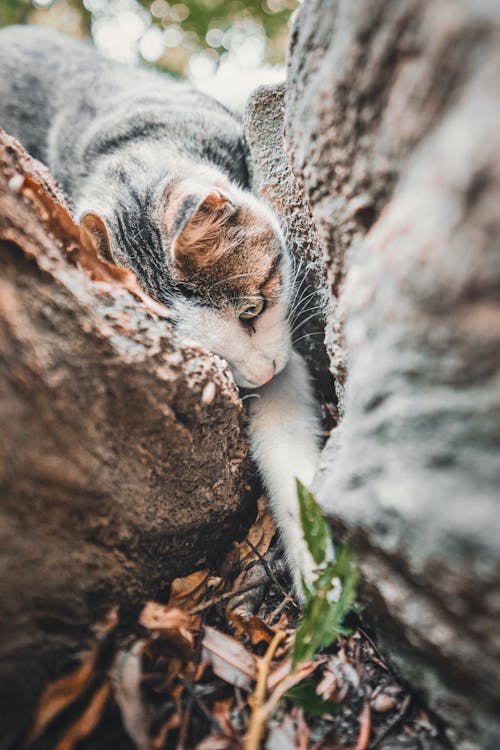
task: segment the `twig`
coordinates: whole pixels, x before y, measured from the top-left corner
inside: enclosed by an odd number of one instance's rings
[[[308,750],[310,746],[310,732],[309,727],[305,719],[304,712],[302,708],[295,707],[294,711],[296,718],[297,729],[296,734],[297,750]]]
[[[279,590],[283,597],[289,601],[297,608],[299,607],[293,598],[283,587],[278,580],[276,576],[272,570],[268,562],[265,558],[255,546],[254,544],[247,539],[243,541],[249,546],[259,559],[263,566],[267,574],[271,580]]]
[[[277,648],[286,635],[284,631],[277,631],[275,634],[266,652],[265,656],[258,661],[258,677],[253,699],[253,703],[249,726],[244,746],[244,750],[259,750],[261,740],[268,714],[262,709],[266,695],[267,687],[267,681],[272,660]]]
[[[373,640],[368,634],[362,627],[358,625],[357,629],[363,636],[368,642],[373,649],[375,653],[379,660],[380,664],[385,670],[385,671],[389,672],[388,668],[385,664],[383,660],[382,656],[377,646]]]
[[[223,729],[218,721],[209,710],[203,701],[196,693],[194,686],[188,681],[180,677],[180,682],[187,691],[190,697],[195,703],[216,732],[224,736],[225,734]]]
[[[369,742],[371,730],[371,711],[368,699],[364,704],[360,717],[360,730],[357,743],[354,750],[366,750]]]
[[[185,709],[183,713],[181,724],[179,732],[179,737],[177,741],[176,750],[185,750],[187,735],[189,728],[189,724],[191,716],[193,703],[194,701],[193,697],[190,693],[188,696],[187,703]]]
[[[278,620],[281,613],[285,607],[287,603],[288,599],[284,598],[273,611],[267,620],[267,625],[271,626]]]
[[[399,723],[406,713],[410,704],[411,700],[411,696],[407,695],[402,704],[399,712],[394,718],[386,727],[375,739],[370,746],[370,750],[374,750],[388,735]]]
[[[193,705],[195,701],[195,692],[193,682],[196,671],[201,659],[202,649],[202,636],[205,617],[203,614],[200,618],[200,627],[196,636],[194,657],[188,668],[189,675],[184,682],[184,686],[188,693],[188,698],[185,709],[182,716],[182,720],[179,732],[179,737],[177,743],[176,750],[184,750],[186,743],[192,711]],[[199,706],[203,713],[205,708]]]

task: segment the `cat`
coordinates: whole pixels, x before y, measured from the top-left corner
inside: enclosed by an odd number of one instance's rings
[[[105,58],[89,45],[68,38],[57,32],[35,27],[9,27],[0,31],[0,127],[19,140],[29,153],[47,165],[68,197],[74,216],[94,238],[101,256],[135,272],[144,291],[171,308],[174,326],[180,339],[193,339],[226,360],[238,387],[257,390],[257,398],[249,398],[249,435],[252,454],[266,488],[299,598],[302,593],[302,579],[311,584],[315,566],[301,533],[295,477],[310,486],[319,456],[320,423],[308,371],[300,355],[292,347],[289,315],[295,277],[278,219],[268,205],[250,192],[241,120],[218,102],[157,71],[122,66]]]

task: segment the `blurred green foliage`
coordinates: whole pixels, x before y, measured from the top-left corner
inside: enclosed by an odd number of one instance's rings
[[[179,74],[185,74],[190,56],[201,53],[215,68],[234,48],[234,29],[239,30],[236,46],[247,32],[259,48],[259,63],[282,64],[284,60],[290,15],[297,4],[296,0],[169,0],[0,0],[0,26],[16,23],[34,23],[59,29],[77,37],[93,36],[97,46],[103,48],[110,35],[109,29],[103,30],[106,20],[114,26],[117,37],[135,33],[137,37],[131,40],[136,46],[134,56]],[[125,16],[130,27],[119,26]],[[108,50],[109,56],[115,56],[112,51]],[[134,30],[134,14],[137,21]],[[253,59],[250,54],[249,66]]]

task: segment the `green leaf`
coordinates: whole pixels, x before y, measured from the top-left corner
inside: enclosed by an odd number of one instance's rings
[[[312,493],[298,480],[296,480],[301,522],[305,541],[314,560],[318,567],[315,580],[307,583],[303,581],[304,604],[303,617],[295,633],[292,655],[293,667],[302,662],[312,660],[318,652],[334,643],[339,634],[347,634],[343,621],[355,605],[357,584],[359,576],[353,553],[349,545],[340,545],[333,560],[333,543],[330,528]]]
[[[295,634],[292,655],[292,662],[294,667],[298,664],[302,662],[311,660],[320,649],[328,645],[335,640],[336,634],[331,640],[330,621],[330,605],[325,596],[314,596],[306,602],[304,610],[304,616]]]
[[[326,560],[328,551],[331,546],[331,535],[330,528],[323,514],[312,493],[297,479],[296,480],[300,511],[300,518],[304,536],[306,543],[313,558],[317,565],[323,564]]]
[[[332,713],[337,710],[337,706],[333,702],[324,700],[316,693],[316,689],[312,680],[304,680],[290,689],[284,696],[292,701],[296,705],[304,709],[306,713],[312,716],[321,716],[325,714]]]
[[[313,659],[317,652],[335,642],[339,634],[347,634],[343,623],[346,617],[353,608],[355,602],[357,585],[359,574],[350,548],[345,545],[340,547],[337,560],[329,564],[320,574],[305,603],[303,618],[295,634],[292,655],[292,660],[294,667],[301,662]],[[337,579],[341,584],[340,595],[337,601],[332,601],[332,593]]]

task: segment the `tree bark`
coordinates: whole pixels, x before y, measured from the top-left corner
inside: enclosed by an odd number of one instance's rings
[[[209,355],[194,343],[181,347],[175,341],[164,310],[142,296],[132,276],[100,261],[86,237],[82,237],[45,169],[28,157],[14,140],[0,134],[0,454],[0,598],[2,602],[0,672],[0,747],[17,747],[19,735],[31,715],[34,701],[46,681],[57,676],[84,644],[92,624],[112,605],[123,605],[126,611],[147,597],[161,598],[171,578],[190,571],[234,538],[243,508],[246,444],[241,400],[222,360]]]
[[[500,729],[500,646],[496,626],[500,613],[500,516],[498,507],[500,480],[500,255],[498,251],[500,190],[500,46],[500,11],[498,3],[311,0],[301,6],[291,33],[284,115],[282,97],[271,89],[259,91],[247,124],[254,147],[254,180],[268,193],[295,237],[291,242],[314,266],[328,296],[326,342],[340,403],[341,420],[325,447],[316,492],[339,537],[345,533],[354,541],[364,572],[365,616],[390,662],[449,724],[453,746],[497,748]],[[294,180],[293,195],[301,194],[317,239],[311,252],[311,230],[294,224],[288,208],[290,189],[275,178],[291,170]],[[253,113],[268,111],[268,129]],[[270,142],[274,167],[265,155]]]
[[[328,467],[318,487],[319,498],[337,528],[348,530],[357,543],[372,594],[372,611],[394,664],[425,694],[435,710],[484,747],[497,747],[499,730],[500,646],[494,625],[500,615],[498,589],[500,569],[499,468],[500,426],[500,255],[498,251],[500,190],[499,5],[493,2],[341,2],[316,0],[303,6],[293,32],[289,60],[286,120],[287,141],[296,174],[310,204],[315,225],[329,256],[330,293],[338,302],[329,332],[335,361],[345,360],[345,417],[330,441]],[[332,336],[340,321],[345,344]]]

